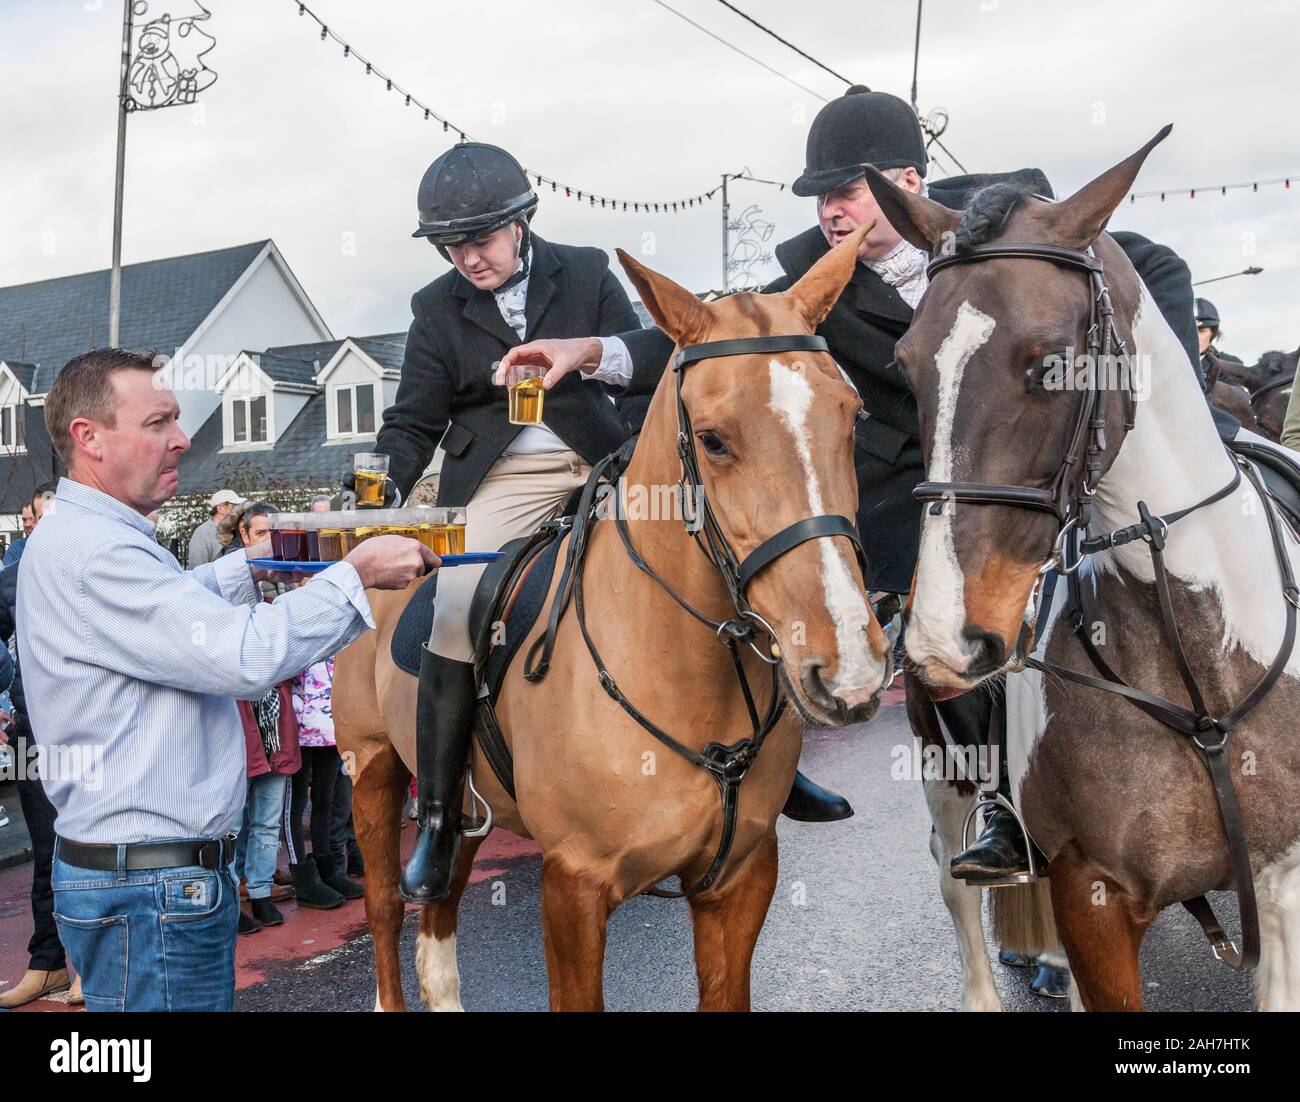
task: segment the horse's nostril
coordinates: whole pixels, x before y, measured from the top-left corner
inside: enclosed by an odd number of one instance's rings
[[[818,657],[808,657],[802,661],[800,679],[804,690],[808,697],[827,709],[834,711],[837,707],[837,703],[826,687],[822,679],[822,672],[825,666],[824,662]]]
[[[967,677],[983,677],[1000,669],[1006,660],[1006,646],[1001,634],[976,627],[969,626],[963,629],[963,635],[968,642],[969,663],[965,672]]]

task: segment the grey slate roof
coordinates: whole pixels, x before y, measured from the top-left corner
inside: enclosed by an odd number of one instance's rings
[[[318,369],[315,362],[269,352],[265,353],[246,352],[272,381],[301,385],[313,386],[315,375]],[[335,348],[342,342],[331,342]]]
[[[36,370],[36,365],[29,363],[8,360],[1,357],[0,358],[13,373],[22,387],[30,393]]]
[[[181,461],[179,494],[208,493],[225,486],[234,467],[256,468],[267,481],[305,486],[335,487],[352,467],[354,452],[370,450],[372,441],[327,443],[326,390],[322,388],[308,399],[302,409],[271,448],[220,451],[223,445],[222,407],[215,409],[193,437],[191,447]],[[344,341],[334,341],[272,348],[259,356],[264,371],[287,381],[289,372],[295,372],[294,382],[305,376],[307,383],[332,358]],[[407,334],[400,333],[350,339],[383,366],[400,369]]]
[[[36,485],[56,477],[55,454],[44,423],[44,410],[24,403],[19,407],[24,418],[23,436],[26,453],[14,454],[0,451],[0,512],[16,515],[29,500]]]
[[[404,354],[407,332],[400,332],[363,338],[354,338],[354,343],[360,347],[384,369],[400,373]]]
[[[172,355],[186,341],[269,242],[260,241],[239,246],[127,265],[122,270],[121,346],[137,350],[154,350]],[[0,359],[19,361],[33,365],[31,385],[24,384],[30,393],[46,393],[57,372],[75,355],[107,344],[110,272],[105,270],[0,288]]]

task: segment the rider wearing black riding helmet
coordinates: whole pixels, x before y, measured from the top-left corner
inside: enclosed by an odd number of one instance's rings
[[[1202,372],[1209,377],[1214,369],[1212,356],[1224,361],[1237,364],[1244,363],[1237,357],[1221,350],[1216,346],[1220,333],[1220,316],[1214,304],[1205,298],[1197,297],[1195,301],[1195,315]]]
[[[543,423],[526,426],[509,424],[506,394],[491,384],[493,365],[521,339],[593,332],[609,334],[638,327],[636,314],[602,250],[549,243],[530,229],[539,201],[523,169],[508,152],[492,145],[465,142],[440,155],[423,176],[417,197],[419,224],[413,236],[430,241],[454,268],[415,294],[397,400],[386,412],[373,450],[391,457],[386,506],[405,500],[441,445],[444,455],[439,478],[438,505],[467,507],[466,549],[496,550],[511,539],[528,535],[559,512],[572,490],[583,485],[593,464],[623,444],[627,433],[604,383],[624,381],[610,372],[571,379],[545,396]],[[439,576],[432,633],[421,655],[416,723],[419,838],[400,882],[405,900],[425,904],[447,896],[462,832],[461,802],[477,692],[467,610],[482,567],[462,566]]]
[[[764,288],[765,293],[787,290],[839,240],[872,218],[878,221],[860,246],[856,270],[835,306],[817,330],[862,397],[867,417],[859,421],[854,445],[859,491],[858,529],[868,562],[868,589],[902,595],[908,592],[918,556],[921,508],[911,492],[925,476],[917,408],[905,377],[894,363],[893,347],[906,331],[927,284],[928,254],[903,239],[883,216],[866,182],[863,166],[870,163],[906,189],[960,210],[980,187],[1009,182],[1052,198],[1049,183],[1041,171],[962,176],[927,184],[928,153],[916,112],[900,97],[855,86],[820,110],[808,132],[805,170],[791,190],[817,200],[818,223],[775,249],[784,274]],[[561,373],[617,364],[630,368],[629,394],[650,392],[658,378],[654,369],[672,355],[673,341],[655,328],[597,340],[586,339],[530,345],[527,358],[548,360]],[[1115,235],[1189,354],[1190,365],[1196,365],[1190,272],[1176,254],[1135,234]],[[985,829],[974,846],[953,858],[953,871],[974,883],[1006,882],[1029,871],[1023,835],[1011,815],[999,808],[985,816]],[[957,742],[979,746],[998,736],[1003,725],[990,692],[977,691],[934,705]],[[853,813],[839,797],[817,790],[807,802],[812,817],[834,818]]]

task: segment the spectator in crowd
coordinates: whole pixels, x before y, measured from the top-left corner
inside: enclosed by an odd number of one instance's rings
[[[12,542],[6,550],[0,565],[6,567],[18,561],[24,549],[27,537],[30,533],[35,523],[35,515],[30,503],[23,505],[21,512],[21,521],[24,534]]]
[[[16,623],[32,722],[46,744],[81,763],[80,776],[64,770],[41,777],[57,815],[58,835],[53,867],[54,908],[65,947],[83,982],[87,1010],[229,1010],[233,1008],[238,894],[230,869],[245,799],[247,749],[233,698],[261,700],[267,689],[349,644],[374,623],[365,589],[400,589],[439,563],[417,540],[378,536],[272,603],[261,602],[254,583],[269,576],[235,553],[186,573],[158,542],[147,516],[176,493],[178,461],[190,442],[178,426],[179,405],[171,389],[155,385],[156,360],[119,349],[99,349],[74,358],[57,374],[46,399],[45,420],[52,444],[68,468],[54,507],[38,522],[22,559]]]
[[[29,965],[23,977],[15,986],[0,994],[0,1008],[12,1009],[69,987],[70,980],[66,957],[53,912],[52,867],[55,843],[55,810],[43,788],[34,756],[27,751],[35,742],[22,683],[20,661],[15,661],[9,695],[14,710],[9,747],[22,767],[16,778],[18,794],[32,846],[32,883],[30,893],[34,929],[28,944]],[[0,635],[6,643],[14,640],[16,656],[15,616],[20,560],[0,571]],[[34,529],[51,501],[55,484],[49,483],[36,487],[26,509],[31,511]],[[79,976],[69,994],[69,1003],[78,1004],[81,1000]]]
[[[339,906],[344,900],[363,897],[364,889],[346,876],[346,850],[341,864],[335,853],[333,807],[341,773],[341,760],[335,745],[331,703],[333,659],[329,657],[309,666],[292,680],[292,703],[298,721],[302,768],[293,778],[287,836],[299,905],[322,909]],[[310,796],[311,855],[306,850],[302,819]]]
[[[221,490],[211,496],[208,503],[210,519],[197,527],[190,538],[187,563],[189,569],[212,562],[222,553],[222,545],[218,538],[218,526],[234,506],[244,504],[246,499],[230,490]]]
[[[243,823],[236,848],[235,875],[246,882],[241,890],[249,899],[251,914],[239,913],[238,934],[248,934],[285,921],[274,900],[291,896],[293,891],[274,884],[286,790],[290,778],[301,768],[296,717],[293,710],[288,680],[270,688],[260,701],[236,701],[246,740],[248,784]],[[265,501],[253,501],[233,508],[220,525],[223,529],[232,522],[236,538],[229,541],[222,555],[263,544],[269,535],[268,517],[277,509]]]
[[[334,803],[332,813],[332,850],[337,870],[345,871],[348,876],[364,876],[364,861],[357,842],[352,817],[352,779],[346,768],[341,763],[334,794]],[[311,511],[324,512],[330,510],[332,502],[331,494],[319,493],[311,498],[309,507]],[[329,682],[332,690],[332,659],[329,669]],[[332,717],[330,727],[332,739]]]

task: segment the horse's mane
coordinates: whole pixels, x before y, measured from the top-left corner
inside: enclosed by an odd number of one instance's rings
[[[992,241],[1000,235],[1011,215],[1032,192],[1023,186],[1004,182],[990,185],[977,191],[971,198],[963,212],[955,233],[955,246],[958,252]]]
[[[1263,370],[1265,379],[1288,369],[1287,361],[1294,355],[1294,351],[1271,350],[1261,353],[1257,366]]]

